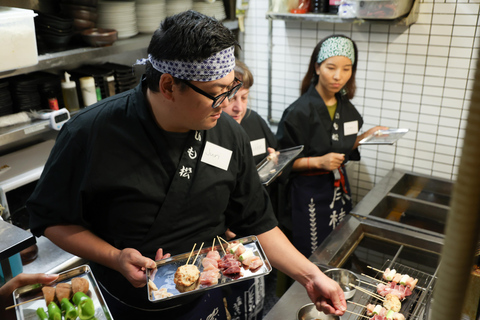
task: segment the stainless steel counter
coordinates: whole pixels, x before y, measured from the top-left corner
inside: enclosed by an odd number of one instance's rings
[[[378,277],[378,274],[372,274],[372,267],[382,270],[387,265],[397,264],[406,268],[411,273],[418,273],[418,279],[422,276],[431,279],[437,271],[444,240],[443,232],[403,222],[404,217],[419,213],[416,218],[445,223],[450,193],[453,183],[446,180],[433,178],[408,172],[393,170],[376,185],[329,236],[325,240],[310,257],[311,262],[332,268],[337,267],[348,269],[368,281],[370,275]],[[306,304],[311,302],[303,286],[295,282],[280,299],[265,317],[266,320],[295,320],[297,310]],[[429,301],[417,301],[406,312],[406,319],[422,319],[417,315],[426,309],[425,304]],[[432,291],[434,280],[429,280],[424,285],[427,293]],[[341,319],[360,319],[360,317],[346,313]],[[360,303],[365,305],[367,300],[357,296],[358,290],[353,299],[363,299]],[[398,221],[389,216],[392,212],[398,213]],[[356,305],[348,304],[349,311]],[[391,200],[385,200],[393,197],[395,201]]]
[[[58,273],[86,263],[86,260],[71,254],[63,250],[50,241],[47,237],[41,237],[37,238],[38,256],[33,262],[24,266],[22,270],[26,273]]]

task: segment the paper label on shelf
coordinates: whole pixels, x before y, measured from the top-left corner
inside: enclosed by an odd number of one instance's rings
[[[27,135],[34,132],[40,131],[46,128],[47,124],[39,124],[37,125],[36,125],[29,127],[25,129],[24,128],[24,133]]]
[[[10,169],[11,167],[8,165],[3,165],[1,166],[0,167],[0,174],[4,173]]]

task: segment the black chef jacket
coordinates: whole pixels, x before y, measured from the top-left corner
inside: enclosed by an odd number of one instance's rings
[[[147,257],[154,258],[156,250],[160,247],[172,255],[189,252],[194,243],[210,243],[214,237],[229,228],[239,236],[264,233],[277,225],[266,191],[261,186],[253,159],[248,136],[232,118],[221,116],[214,128],[206,131],[192,131],[183,148],[180,163],[175,165],[167,150],[168,143],[161,129],[157,125],[142,91],[143,83],[134,89],[111,97],[82,110],[63,126],[35,190],[26,204],[31,217],[31,230],[37,236],[42,235],[46,227],[61,224],[75,224],[84,226],[117,248],[135,248]],[[96,276],[109,291],[128,304],[148,308],[153,306],[147,300],[146,288],[134,289],[121,274],[97,265]],[[231,151],[231,157],[226,170],[201,161],[206,142]]]
[[[318,156],[322,156],[331,152],[340,153],[345,154],[345,163],[349,160],[360,160],[360,155],[357,149],[352,150],[358,134],[345,134],[344,129],[344,124],[357,121],[359,131],[363,124],[363,119],[356,109],[350,102],[347,97],[338,93],[336,94],[337,102],[337,108],[335,112],[335,119],[332,121],[327,108],[323,100],[313,85],[311,85],[306,93],[304,94],[285,110],[278,127],[277,134],[278,143],[282,149],[293,147],[300,145],[304,145],[304,149],[298,158]]]
[[[268,154],[267,148],[269,147],[277,149],[277,141],[275,136],[266,122],[256,111],[252,110],[248,110],[247,113],[240,123],[249,136],[252,146],[252,151],[254,148],[254,159],[256,164],[262,161]],[[255,146],[259,146],[263,144],[263,147],[260,149],[253,147]]]

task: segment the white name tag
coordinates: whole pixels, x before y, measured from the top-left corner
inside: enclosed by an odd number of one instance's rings
[[[232,155],[232,151],[212,143],[207,141],[203,153],[201,160],[203,162],[219,168],[224,170],[228,170],[229,163]]]
[[[355,134],[359,133],[358,132],[358,121],[356,120],[354,121],[352,121],[344,123],[344,134],[345,136]]]
[[[255,156],[266,153],[266,143],[265,138],[261,138],[253,141],[251,141],[251,145],[252,151],[253,156]]]

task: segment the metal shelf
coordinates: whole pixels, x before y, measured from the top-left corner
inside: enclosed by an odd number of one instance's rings
[[[38,64],[28,67],[8,71],[0,73],[0,79],[28,73],[66,66],[70,64],[107,56],[135,50],[145,48],[147,47],[151,38],[151,35],[141,34],[128,39],[116,41],[112,46],[95,48],[89,47],[78,48],[59,52],[40,55],[38,59]]]
[[[308,13],[304,14],[282,13],[278,13],[270,11],[266,13],[266,18],[270,20],[300,21],[322,22],[320,21],[331,23],[346,23],[361,24],[365,23],[374,24],[386,24],[400,26],[409,26],[418,20],[419,6],[420,0],[414,0],[408,15],[394,19],[389,20],[375,19],[362,19],[360,18],[344,19],[335,14],[330,14],[326,13],[322,14]]]
[[[54,68],[60,68],[74,64],[77,64],[104,57],[133,51],[147,48],[152,36],[151,34],[139,34],[131,38],[116,41],[113,45],[106,47],[101,47],[97,48],[91,47],[75,48],[75,49],[40,55],[38,64],[28,67],[8,71],[4,72],[0,72],[0,79],[33,72],[46,70]],[[23,140],[30,139],[44,134],[55,133],[53,129],[51,129],[47,120],[34,120],[31,122],[12,126],[5,128],[0,128],[0,154],[3,147]],[[238,29],[238,20],[227,20],[222,23],[231,30]]]
[[[116,41],[113,45],[105,47],[93,48],[95,47],[83,47],[59,52],[43,54],[38,57],[38,64],[28,67],[2,72],[0,72],[0,79],[28,73],[66,66],[71,64],[85,62],[94,59],[136,50],[147,48],[149,44],[152,34],[139,34],[131,38]],[[227,20],[222,23],[231,30],[238,29],[238,20]]]

